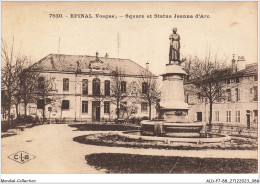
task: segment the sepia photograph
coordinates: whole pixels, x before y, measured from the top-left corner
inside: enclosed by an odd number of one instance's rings
[[[221,1],[135,2],[103,2],[43,1],[39,2],[27,1],[3,1],[1,5],[1,166],[1,174],[98,174],[134,174],[165,174],[173,179],[182,173],[183,181],[188,180],[186,175],[207,174],[204,183],[259,183],[258,176],[258,1]],[[17,182],[40,182],[35,177],[14,179],[9,175],[0,180],[4,183]],[[217,179],[210,174],[239,174],[240,178],[229,178]]]

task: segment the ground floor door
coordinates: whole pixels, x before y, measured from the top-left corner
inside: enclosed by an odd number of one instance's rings
[[[202,112],[197,112],[197,120],[198,122],[202,122]]]
[[[93,101],[92,104],[92,121],[100,121],[100,102],[98,101]]]
[[[247,128],[250,129],[250,112],[251,111],[247,110],[247,115],[246,113],[247,121]]]

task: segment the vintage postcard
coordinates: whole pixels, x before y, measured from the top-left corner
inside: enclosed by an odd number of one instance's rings
[[[222,2],[199,2],[193,1],[175,2],[42,2],[4,1],[0,4],[2,9],[1,22],[2,29],[1,40],[1,171],[3,183],[16,182],[71,181],[65,177],[75,177],[54,175],[52,179],[40,179],[30,174],[95,174],[96,181],[108,174],[141,174],[148,178],[147,182],[180,182],[229,183],[258,183],[258,10],[258,1]],[[138,179],[127,175],[124,180],[130,182]],[[5,174],[27,174],[20,177]],[[168,174],[154,176],[150,174]],[[79,181],[85,181],[81,175]],[[103,182],[115,181],[107,179]]]

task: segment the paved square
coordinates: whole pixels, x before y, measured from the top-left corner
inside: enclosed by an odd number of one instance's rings
[[[146,155],[177,156],[209,158],[213,157],[216,158],[252,158],[257,159],[257,151],[253,150],[199,150],[201,151],[193,150],[166,150],[127,148],[117,147],[109,147],[90,145],[81,144],[73,141],[73,138],[77,136],[90,134],[94,131],[72,131],[76,129],[70,127],[66,124],[48,124],[34,127],[30,129],[26,129],[18,135],[4,138],[2,140],[2,174],[17,173],[54,173],[52,174],[61,173],[65,174],[74,173],[83,174],[100,173],[104,173],[88,165],[85,159],[85,155],[96,153],[124,153]],[[11,155],[20,151],[23,151],[35,156],[36,158],[25,163],[21,164],[8,158]]]

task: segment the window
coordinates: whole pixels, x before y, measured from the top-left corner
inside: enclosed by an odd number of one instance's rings
[[[226,84],[230,84],[230,79],[227,79],[226,82]]]
[[[39,77],[38,80],[38,89],[41,90],[39,89],[44,89],[44,77]]]
[[[69,91],[69,79],[68,78],[64,78],[63,81],[63,91]]]
[[[188,103],[189,103],[189,94],[186,94],[185,102]]]
[[[231,122],[231,111],[226,111],[226,122]]]
[[[126,82],[125,81],[121,81],[121,92],[124,93],[126,92]]]
[[[110,113],[110,102],[109,101],[105,101],[104,104],[104,113]]]
[[[88,101],[82,101],[82,113],[88,113]]]
[[[143,94],[147,94],[148,88],[148,84],[146,82],[142,82],[142,92]]]
[[[137,95],[137,83],[134,81],[132,84],[132,88],[131,86],[132,89],[131,94],[133,95]]]
[[[43,109],[44,107],[44,100],[43,99],[39,99],[38,101],[37,99],[37,109]]]
[[[238,83],[239,83],[239,77],[236,77],[235,82]]]
[[[258,124],[258,110],[253,110],[254,113],[252,114],[254,114],[253,121],[255,124]]]
[[[258,81],[258,75],[254,75],[254,81]]]
[[[236,111],[235,120],[238,124],[240,121],[240,111]]]
[[[105,82],[105,96],[110,96],[110,82],[111,81],[107,80]]]
[[[197,112],[197,120],[198,122],[202,122],[202,112]]]
[[[148,103],[146,102],[141,102],[141,113],[146,113],[148,110]]]
[[[237,88],[235,89],[236,93],[236,101],[239,101],[240,100],[240,96],[239,89]]]
[[[196,94],[198,95],[198,103],[199,103],[203,102],[201,100],[202,96],[201,98],[201,93]]]
[[[254,96],[253,100],[256,101],[258,100],[258,91],[257,86],[254,86],[253,88],[254,92]]]
[[[204,102],[204,98],[201,93],[197,93],[198,103],[203,103]]]
[[[218,123],[219,119],[219,111],[215,111],[215,121],[217,121]]]
[[[2,114],[2,117],[5,121],[7,117],[7,114]]]
[[[231,89],[228,89],[226,90],[227,94],[227,98],[228,102],[231,102]]]
[[[69,108],[69,100],[62,100],[62,110],[68,110]]]
[[[82,94],[84,95],[88,95],[88,80],[87,79],[83,79],[82,82]]]
[[[93,79],[92,88],[92,95],[95,96],[99,96],[100,94],[100,80],[98,78],[94,78],[96,79]]]
[[[120,109],[124,111],[128,110],[127,109],[127,102],[121,102],[120,105]]]

